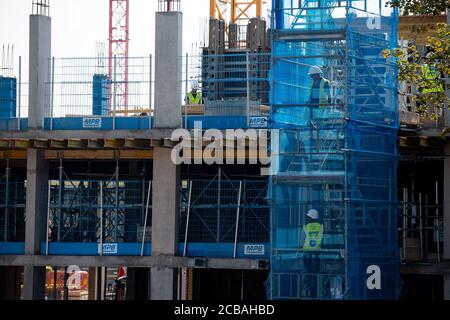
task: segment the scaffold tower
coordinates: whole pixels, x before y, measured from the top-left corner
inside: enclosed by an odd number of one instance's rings
[[[321,0],[305,0],[297,1],[275,0],[272,9],[273,49],[271,77],[271,124],[276,133],[271,145],[272,163],[269,196],[271,208],[271,271],[268,284],[268,297],[272,299],[327,299],[331,300],[392,299],[398,297],[400,280],[397,235],[398,207],[396,185],[396,175],[398,159],[397,132],[399,127],[397,93],[397,69],[394,61],[385,59],[382,54],[383,50],[397,47],[398,13],[385,5],[384,1],[354,0],[343,1]]]

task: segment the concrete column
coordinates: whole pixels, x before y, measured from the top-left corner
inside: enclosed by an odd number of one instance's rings
[[[450,274],[444,274],[443,278],[444,280],[444,300],[449,301],[450,301]]]
[[[88,300],[97,300],[98,295],[97,294],[97,268],[93,267],[90,267],[89,270],[88,289]]]
[[[444,173],[443,177],[444,185],[443,201],[444,211],[444,242],[443,244],[444,260],[450,260],[450,158],[445,158],[444,163]],[[447,143],[445,147],[445,154],[450,157],[450,143]]]
[[[37,15],[30,15],[30,22],[29,57],[29,113],[28,126],[32,129],[42,129],[45,115],[45,109],[49,96],[48,97],[49,88],[46,83],[49,82],[49,63],[51,56],[51,18],[47,16]]]
[[[46,229],[48,190],[48,164],[45,159],[43,150],[29,149],[27,155],[27,181],[26,196],[25,255],[39,255],[41,243],[45,241]],[[29,300],[37,300],[45,298],[45,267],[36,267],[29,265],[24,267],[24,299]]]
[[[182,126],[181,108],[182,78],[182,12],[157,12],[156,17],[156,31],[155,78],[155,127],[176,129]],[[152,256],[165,255],[172,256],[177,253],[177,234],[179,207],[179,189],[180,177],[179,168],[171,161],[171,149],[159,148],[154,148],[153,173],[153,197],[152,220]],[[154,300],[175,300],[177,279],[175,269],[167,269],[151,268],[150,297]]]
[[[174,164],[171,159],[171,149],[165,148],[154,148],[153,177],[153,198],[152,221],[152,256],[165,255],[177,255],[178,233],[179,196],[180,178],[179,167]],[[166,269],[152,268],[151,273],[151,299],[156,300],[171,300],[175,298],[176,289],[176,283],[175,270],[171,269]]]
[[[180,128],[182,124],[181,108],[182,92],[182,12],[158,12],[156,15],[155,76],[155,128]]]

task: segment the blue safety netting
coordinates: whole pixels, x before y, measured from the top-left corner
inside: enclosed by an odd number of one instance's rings
[[[382,50],[397,47],[398,12],[386,7],[384,1],[279,0],[273,2],[273,51],[271,77],[272,129],[278,129],[272,140],[272,175],[270,180],[269,197],[271,208],[271,270],[268,286],[268,296],[273,299],[390,299],[398,297],[400,279],[397,234],[398,205],[396,187],[396,175],[398,159],[397,132],[399,125],[397,94],[397,69],[395,63],[383,57]],[[320,212],[317,221],[323,226],[323,237],[319,249],[309,250],[304,246],[306,235],[304,226],[312,222],[306,215],[312,208]],[[327,84],[318,89],[309,73],[313,66],[319,67]],[[369,276],[380,271],[380,281]]]

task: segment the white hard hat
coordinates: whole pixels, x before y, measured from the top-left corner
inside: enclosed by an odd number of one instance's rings
[[[192,84],[191,88],[194,90],[199,90],[199,85],[198,81],[194,81]]]
[[[309,70],[308,75],[321,74],[323,73],[322,69],[318,66],[314,65],[316,66],[312,66]]]
[[[317,210],[313,209],[311,210],[307,213],[307,215],[308,217],[314,220],[318,220],[319,218],[319,212]]]

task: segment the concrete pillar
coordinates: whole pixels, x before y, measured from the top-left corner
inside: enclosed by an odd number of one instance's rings
[[[29,64],[29,113],[28,126],[32,129],[42,129],[45,115],[45,108],[48,100],[48,95],[49,89],[46,83],[49,82],[49,63],[51,56],[51,17],[40,15],[30,15]]]
[[[97,300],[98,295],[97,294],[97,268],[95,267],[90,267],[89,270],[88,289],[88,300]]]
[[[158,12],[156,15],[155,76],[155,128],[180,128],[182,124],[181,108],[182,92],[182,12]]]
[[[444,260],[450,260],[450,158],[446,157],[444,161],[444,175],[443,179],[444,183],[443,203],[444,209],[444,242],[443,244]],[[447,143],[445,147],[445,154],[450,157],[450,143]]]
[[[444,274],[443,279],[444,277],[444,300],[449,301],[450,301],[450,274]]]
[[[181,108],[182,78],[182,12],[157,12],[156,17],[156,31],[155,78],[155,127],[176,129],[182,126]],[[171,161],[171,150],[164,148],[155,148],[153,164],[153,197],[152,220],[152,256],[165,255],[174,256],[177,252],[177,234],[179,207],[179,189],[180,177],[179,168]],[[154,300],[173,300],[175,296],[176,281],[175,270],[167,269],[151,268],[150,297]]]
[[[171,159],[171,149],[165,148],[154,148],[153,177],[153,197],[152,220],[152,256],[165,255],[177,255],[178,233],[179,196],[180,178],[179,167],[174,164]],[[176,278],[175,276],[176,270],[170,269],[151,268],[151,299],[156,300],[171,300],[175,298],[176,290]]]
[[[25,252],[26,255],[39,255],[41,243],[45,241],[46,233],[47,217],[48,183],[48,164],[45,159],[43,150],[29,149],[27,155],[27,180],[26,197]],[[29,300],[37,300],[45,298],[45,267],[36,267],[29,265],[24,267],[24,299]]]

